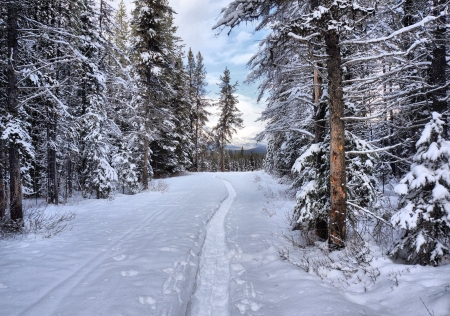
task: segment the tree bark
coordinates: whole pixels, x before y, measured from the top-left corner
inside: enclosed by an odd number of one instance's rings
[[[446,31],[446,16],[442,16],[437,19],[437,25],[435,31],[433,32],[434,42],[434,47],[432,53],[431,69],[430,80],[432,85],[436,88],[442,88],[432,93],[432,110],[443,114],[443,120],[447,123],[447,116],[446,112],[448,108],[448,103],[444,100],[446,96],[446,89],[444,87],[446,83]],[[434,6],[437,7],[444,4],[444,0],[434,0]],[[444,137],[448,139],[448,129],[446,123],[444,126]],[[434,16],[439,16],[439,9],[435,9]]]
[[[225,171],[224,164],[224,155],[225,145],[223,137],[222,138],[221,153],[221,171],[223,172]]]
[[[56,151],[50,143],[48,146],[48,163],[47,167],[48,185],[48,203],[55,204],[57,205],[59,201],[58,200],[58,191],[57,174],[56,155]]]
[[[0,141],[0,220],[3,219],[6,214],[6,198],[4,173],[5,167],[4,146],[2,145],[4,145],[2,141]]]
[[[313,97],[315,105],[314,112],[315,110],[314,122],[315,120],[315,137],[314,142],[317,144],[323,142],[326,130],[326,124],[324,120],[326,113],[326,103],[321,102],[322,92],[322,88],[321,88],[323,81],[322,77],[320,76],[317,68],[315,68],[314,71],[314,88]],[[317,218],[315,227],[317,236],[324,240],[328,240],[328,224],[326,219],[321,218]],[[319,152],[316,157],[316,167],[317,173],[322,172],[319,170],[323,169],[323,158],[321,152]],[[320,65],[316,64],[314,66],[318,67]]]
[[[66,194],[66,198],[72,197],[73,195],[73,167],[71,157],[69,153],[67,160],[67,175]]]
[[[199,131],[199,110],[200,104],[199,106],[199,101],[197,98],[196,105],[196,113],[195,132],[195,141],[194,145],[195,149],[194,162],[194,170],[199,171],[198,156],[198,141],[199,135],[198,137]]]
[[[148,168],[149,154],[148,156],[149,148],[149,143],[148,138],[145,134],[144,137],[144,146],[143,151],[144,149],[143,166],[143,170],[142,179],[143,189],[146,190],[148,189],[149,180],[148,173]],[[147,130],[147,123],[145,123],[145,133]]]
[[[341,55],[339,45],[339,36],[334,29],[327,31],[325,38],[326,50],[328,57],[327,61],[328,75],[329,107],[330,113],[330,125],[331,129],[330,140],[330,167],[331,201],[331,207],[329,215],[329,244],[330,248],[341,248],[345,246],[346,230],[346,183],[345,160],[345,130],[344,123],[341,119],[344,115],[344,108],[342,82]]]
[[[8,40],[8,61],[7,74],[8,78],[7,99],[7,106],[8,112],[11,118],[14,119],[18,118],[19,114],[18,93],[16,68],[18,45],[18,6],[16,2],[10,2],[8,6],[7,34]],[[9,139],[9,164],[10,186],[10,207],[11,219],[14,221],[19,221],[23,219],[22,200],[22,187],[20,171],[20,165],[19,146],[15,139]]]

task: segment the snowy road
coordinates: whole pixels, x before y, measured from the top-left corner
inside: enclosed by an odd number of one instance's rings
[[[325,280],[279,258],[279,251],[289,243],[279,233],[286,225],[286,214],[293,209],[294,198],[285,194],[285,187],[263,172],[241,173],[208,173],[194,174],[165,180],[169,188],[167,192],[146,192],[132,196],[119,195],[113,200],[85,200],[75,205],[59,207],[59,211],[74,211],[77,215],[70,229],[50,239],[30,236],[20,240],[0,241],[0,316],[25,315],[39,316],[54,315],[108,316],[121,315],[225,316],[232,315],[372,315],[427,315],[421,300],[438,316],[450,314],[450,268],[414,267],[395,264],[381,257],[371,264],[380,273],[375,283],[351,283],[353,279],[340,281],[341,272],[337,270],[324,271]],[[361,275],[362,281],[371,279]]]

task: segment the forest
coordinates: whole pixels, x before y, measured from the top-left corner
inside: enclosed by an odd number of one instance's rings
[[[43,198],[50,204],[64,203],[75,192],[81,192],[84,197],[102,199],[111,197],[116,191],[132,194],[148,189],[150,180],[190,171],[213,171],[230,169],[230,153],[225,149],[234,133],[243,126],[241,114],[235,105],[239,102],[234,94],[238,83],[232,83],[230,71],[226,69],[220,78],[218,102],[214,102],[207,97],[206,71],[201,53],[194,54],[190,48],[186,53],[182,39],[175,35],[177,28],[173,22],[173,11],[166,0],[136,1],[132,16],[128,17],[124,1],[120,2],[116,11],[107,0],[30,0],[2,1],[0,17],[0,218],[19,223],[23,217],[23,198]],[[256,168],[254,156],[241,156],[236,158],[234,170],[249,170]],[[219,106],[220,114],[218,125],[211,129],[206,127],[210,106]]]
[[[330,249],[345,249],[349,237],[358,235],[361,223],[371,221],[370,232],[390,232],[394,246],[389,254],[411,264],[438,265],[449,260],[450,232],[450,143],[448,139],[449,69],[449,0],[352,1],[348,0],[232,0],[223,10],[213,29],[217,32],[231,32],[240,25],[249,23],[266,35],[259,43],[259,51],[249,62],[250,73],[247,81],[259,84],[259,100],[266,104],[260,119],[268,125],[256,138],[269,144],[263,164],[265,171],[286,180],[296,192],[296,205],[290,217],[290,228],[315,241],[326,240]],[[205,127],[212,101],[207,98],[206,73],[201,53],[185,52],[181,39],[177,37],[173,11],[167,0],[136,0],[132,16],[128,18],[123,1],[116,12],[106,0],[4,0],[0,9],[0,217],[19,223],[23,216],[22,198],[38,196],[53,204],[62,203],[76,191],[81,191],[84,197],[108,198],[117,190],[133,194],[147,189],[150,179],[191,171],[248,171],[262,167],[262,160],[231,153],[225,147],[243,124],[236,94],[237,84],[232,81],[230,71],[226,68],[220,79],[217,105],[221,110],[219,122],[212,130]]]
[[[0,298],[0,310],[6,315],[294,315],[449,316],[450,307],[450,150],[449,129],[450,67],[449,0],[0,0]],[[236,138],[253,144],[240,135],[247,125],[261,146],[251,149],[236,142]],[[258,111],[246,87],[257,87]],[[258,113],[263,130],[248,122]],[[245,81],[240,66],[248,58]],[[207,46],[191,38],[209,39]]]
[[[281,177],[289,176],[296,191],[296,205],[290,220],[291,228],[327,241],[331,249],[346,248],[346,238],[358,233],[364,218],[369,217],[377,223],[374,227],[385,226],[384,233],[392,229],[400,235],[393,239],[394,246],[390,253],[395,258],[401,258],[410,264],[435,265],[448,260],[450,236],[450,175],[449,170],[450,144],[448,140],[449,70],[449,2],[445,0],[364,1],[330,0],[291,1],[287,0],[233,0],[224,10],[213,29],[230,32],[240,24],[253,23],[255,31],[265,30],[268,34],[260,43],[260,51],[249,61],[250,73],[247,80],[259,83],[260,100],[267,99],[267,106],[261,115],[268,127],[257,137],[268,140],[268,151],[264,169]],[[399,196],[398,206],[386,207],[391,194]],[[395,187],[395,192],[384,190],[387,184]]]

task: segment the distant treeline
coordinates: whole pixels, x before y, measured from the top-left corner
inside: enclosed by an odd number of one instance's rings
[[[260,170],[264,168],[264,164],[265,154],[255,153],[252,151],[244,150],[242,147],[241,150],[230,150],[232,149],[225,150],[224,161],[224,167],[225,171],[230,171],[234,172],[241,171],[251,171]],[[221,170],[220,157],[220,152],[216,150],[212,150],[207,154],[202,155],[199,159],[199,171],[206,171],[215,172]]]

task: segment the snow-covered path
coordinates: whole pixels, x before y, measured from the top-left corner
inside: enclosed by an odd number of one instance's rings
[[[377,254],[371,262],[372,274],[350,274],[348,279],[341,270],[324,268],[320,277],[311,270],[308,272],[296,265],[280,259],[280,250],[289,249],[293,260],[301,260],[305,249],[293,249],[283,234],[287,232],[286,216],[293,208],[295,200],[277,180],[262,172],[245,172],[241,173],[200,173],[164,180],[168,185],[168,192],[144,192],[135,196],[117,195],[114,200],[84,200],[74,206],[48,207],[47,211],[74,211],[78,216],[71,223],[73,228],[47,240],[39,236],[29,236],[20,240],[0,240],[0,316],[24,315],[37,316],[57,315],[72,316],[135,316],[148,315],[163,316],[244,315],[287,316],[338,315],[403,316],[428,315],[425,305],[437,316],[450,316],[450,265],[437,268],[401,265]]]
[[[236,195],[234,188],[228,181],[224,181],[228,191],[229,195],[222,203],[220,207],[207,226],[206,238],[202,249],[200,261],[200,267],[197,278],[196,286],[196,290],[193,298],[191,314],[201,316],[225,316],[229,315],[229,292],[230,270],[229,272],[230,259],[229,252],[225,241],[226,235],[224,225],[225,221],[225,217],[231,206]]]
[[[72,222],[73,228],[51,239],[27,238],[22,241],[4,241],[0,245],[0,315],[173,315],[184,315],[195,285],[199,254],[205,237],[206,224],[228,194],[223,182],[210,174],[200,174],[166,180],[170,188],[166,193],[148,192],[132,196],[119,195],[113,201],[97,200],[87,200],[73,206],[64,206],[64,210],[72,210],[77,213],[77,218]]]

